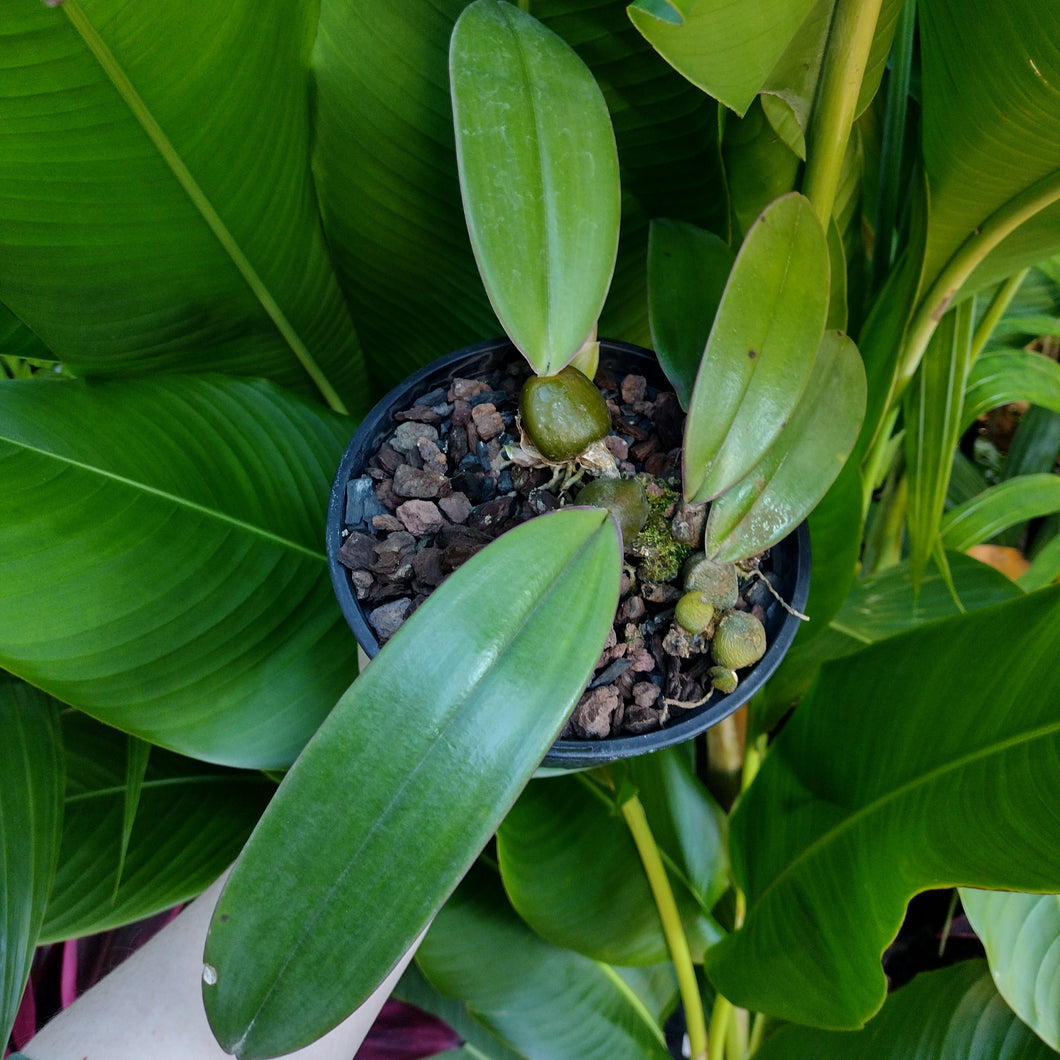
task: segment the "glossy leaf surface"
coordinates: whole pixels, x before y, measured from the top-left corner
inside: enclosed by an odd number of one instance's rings
[[[919,975],[888,998],[882,1010],[863,1030],[851,1032],[826,1031],[794,1026],[780,1027],[755,1054],[756,1060],[910,1060],[1051,1060],[1056,1055],[1021,1022],[998,995],[984,961],[973,960]]]
[[[910,896],[921,889],[958,884],[1027,890],[1051,888],[1060,873],[1060,857],[1055,840],[1055,807],[1060,801],[1060,776],[1050,767],[1060,750],[1060,676],[1055,665],[1055,627],[1060,618],[1060,589],[1052,588],[994,607],[920,627],[827,665],[775,743],[732,819],[731,846],[735,877],[748,898],[745,926],[708,951],[705,965],[713,983],[734,1003],[809,1024],[837,1028],[857,1028],[883,1004],[886,987],[879,956],[898,930]],[[896,665],[917,680],[895,682]],[[879,753],[864,753],[867,733]]]
[[[1060,10],[1031,0],[993,0],[978,6],[973,20],[960,0],[924,0],[918,6],[923,79],[923,151],[930,189],[930,220],[924,275],[931,281],[957,251],[971,263],[988,258],[971,279],[970,289],[978,288],[1056,253],[1060,238],[1060,96]],[[990,252],[996,236],[1021,217],[1024,225]],[[940,298],[954,292],[938,291]]]
[[[365,411],[364,369],[349,315],[332,272],[319,222],[309,168],[310,119],[307,62],[314,29],[312,4],[243,0],[211,8],[186,0],[162,5],[107,0],[90,4],[22,5],[7,12],[0,30],[0,160],[0,297],[62,361],[84,373],[113,375],[157,370],[265,375],[303,392],[343,401],[352,412]]]
[[[748,558],[782,540],[804,520],[839,475],[856,441],[865,408],[865,378],[860,356],[851,338],[831,330],[825,334],[807,387],[775,443],[749,473],[712,503],[706,525],[704,547],[708,554],[725,562]]]
[[[539,374],[552,374],[566,364],[589,336],[600,314],[614,269],[620,218],[620,193],[617,151],[607,107],[592,74],[566,43],[531,16],[500,0],[475,0],[456,22],[450,52],[450,72],[460,185],[471,241],[488,295],[507,334]]]
[[[1060,1053],[1060,894],[1029,894],[961,888],[962,906],[978,937],[983,941],[995,985],[1012,1009],[1046,1043]]]
[[[498,880],[482,865],[475,867],[437,917],[418,952],[417,961],[426,976],[439,992],[462,998],[488,1029],[529,1057],[583,1057],[589,1060],[612,1060],[616,1057],[635,1057],[647,1060],[665,1060],[668,1056],[656,1016],[647,1010],[612,967],[547,943],[528,929],[507,903]]]
[[[153,748],[139,793],[137,811],[123,852],[124,808],[127,781],[125,765],[126,736],[75,711],[65,711],[62,720],[66,767],[65,810],[60,858],[41,933],[42,941],[55,941],[96,933],[153,915],[198,895],[235,860],[276,786],[257,773],[223,770]]]
[[[652,343],[661,366],[674,387],[682,407],[687,409],[699,365],[735,256],[731,248],[715,234],[685,222],[658,219],[652,221],[648,247],[648,296]]]
[[[685,428],[684,489],[686,498],[701,500],[713,498],[746,475],[776,440],[807,385],[821,341],[828,304],[829,262],[825,235],[808,200],[794,193],[771,204],[748,233],[734,264],[698,372]]]
[[[667,4],[679,17],[675,18],[655,0],[642,0],[628,6],[630,19],[661,55],[689,80],[739,114],[745,112],[814,5],[814,0],[769,0],[763,3],[730,3],[723,0],[701,0],[697,3]]]
[[[5,674],[0,674],[0,823],[0,971],[0,1041],[7,1042],[27,980],[57,862],[62,824],[63,760],[58,704],[45,694]]]
[[[288,765],[356,672],[354,643],[333,601],[321,533],[330,482],[350,430],[348,421],[259,381],[171,376],[164,379],[94,383],[31,380],[0,383],[0,461],[5,486],[0,496],[0,664],[102,721],[184,754],[228,764],[262,767]]]
[[[667,961],[668,951],[648,882],[628,828],[610,793],[590,773],[536,780],[530,784],[498,830],[498,858],[507,895],[523,920],[546,941],[610,964],[641,965]],[[695,960],[701,959],[703,950],[720,936],[720,930],[707,913],[726,887],[727,869],[716,808],[687,765],[674,753],[662,752],[632,762],[630,779],[647,805],[650,826],[663,854]],[[556,879],[578,880],[578,886],[557,895]],[[622,932],[615,932],[616,921],[623,924]],[[699,841],[693,846],[688,840],[693,834]]]
[[[219,1042],[239,1056],[272,1056],[307,1044],[337,1024],[373,991],[432,917],[486,842],[552,743],[583,690],[611,625],[617,601],[620,560],[617,524],[598,509],[571,508],[518,526],[476,555],[440,586],[386,645],[342,699],[286,777],[225,887],[213,920],[204,959],[217,970],[217,983],[204,989],[207,1012]],[[373,909],[386,909],[386,917],[364,917]]]
[[[1027,474],[999,483],[946,513],[940,527],[942,540],[947,548],[961,551],[988,540],[1007,528],[1034,518],[1060,511],[1060,477],[1049,473]]]

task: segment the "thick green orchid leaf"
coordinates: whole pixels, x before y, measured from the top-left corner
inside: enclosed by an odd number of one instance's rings
[[[539,936],[556,945],[610,964],[642,965],[668,961],[667,945],[644,870],[628,828],[615,803],[614,794],[601,787],[601,779],[590,773],[537,780],[528,785],[497,833],[498,857],[506,892],[516,911]],[[727,885],[727,862],[720,833],[719,812],[687,764],[678,754],[662,752],[631,763],[630,778],[646,807],[653,833],[669,868],[671,881],[694,959],[701,960],[703,951],[722,933],[708,913]],[[578,880],[578,886],[557,894],[556,879]],[[614,931],[616,921],[624,926],[621,932]],[[687,838],[693,834],[698,842],[693,846]]]
[[[1004,349],[985,352],[976,360],[969,373],[961,422],[962,429],[966,429],[980,416],[992,409],[1011,402],[1025,401],[1060,413],[1060,365],[1043,354],[1027,350]]]
[[[705,968],[716,987],[735,1004],[816,1026],[856,1029],[881,1006],[887,989],[879,957],[900,926],[909,898],[922,888],[957,885],[1029,890],[1051,890],[1060,876],[1060,853],[1055,836],[1055,806],[1060,804],[1060,775],[1053,767],[1060,750],[1060,675],[1055,664],[1055,630],[1060,617],[1060,588],[1050,588],[1001,605],[922,626],[823,666],[817,681],[772,746],[761,769],[733,815],[729,842],[735,877],[748,900],[745,926],[707,951]]]
[[[705,531],[704,548],[709,555],[726,562],[746,559],[781,541],[803,521],[839,475],[857,439],[865,407],[866,396],[865,375],[858,350],[850,338],[835,330],[824,334],[810,380],[780,436],[750,472],[711,504]]]
[[[201,759],[235,765],[278,768],[290,763],[356,672],[355,645],[334,604],[321,535],[330,482],[351,428],[347,420],[259,381],[171,376],[160,379],[86,383],[41,379],[0,383],[0,460],[4,487],[0,498],[0,664],[73,706],[144,739]]]
[[[646,1060],[665,1060],[668,1056],[657,1014],[651,1012],[612,967],[552,945],[534,934],[507,904],[499,879],[484,866],[477,864],[436,918],[418,952],[417,964],[439,992],[462,999],[480,1022],[517,1051],[531,1057],[574,1057],[597,1060],[631,1057]]]
[[[762,106],[756,101],[742,118],[726,113],[721,147],[727,181],[735,245],[739,243],[766,207],[776,199],[795,189],[799,168],[799,158],[784,141],[779,138],[767,120]]]
[[[945,269],[950,270],[925,311],[936,315],[973,269],[967,290],[983,288],[1055,253],[1060,245],[1060,41],[1060,13],[1055,6],[1031,0],[990,0],[977,6],[974,20],[961,0],[923,0],[918,5],[923,84],[922,144],[932,203],[924,275],[930,283]]]
[[[141,786],[135,822],[125,841],[126,736],[77,712],[65,711],[62,720],[66,767],[65,811],[60,859],[41,932],[41,941],[55,941],[100,932],[150,916],[196,896],[224,871],[235,859],[276,788],[261,774],[216,768],[154,748]]]
[[[681,4],[683,17],[680,23],[658,16],[657,4],[632,3],[627,9],[632,22],[658,52],[688,80],[739,114],[744,114],[814,6],[814,0],[771,0],[733,3],[728,0],[699,0],[698,4]]]
[[[0,303],[0,357],[39,362],[53,362],[55,357],[32,331],[6,306]]]
[[[754,1054],[756,1060],[892,1060],[1052,1060],[1056,1054],[1022,1024],[998,995],[984,961],[972,960],[918,976],[890,996],[881,1011],[863,1030],[853,1032],[827,1031],[795,1026],[784,1026],[768,1037]]]
[[[698,368],[735,256],[729,245],[713,233],[682,221],[658,219],[651,222],[648,249],[648,300],[652,342],[660,364],[674,388],[682,407],[687,409]]]
[[[1018,580],[1018,584],[1027,591],[1032,591],[1060,580],[1060,535],[1047,542],[1034,557],[1029,568]]]
[[[920,582],[939,537],[939,522],[945,506],[953,455],[961,434],[961,414],[965,384],[971,360],[972,324],[972,305],[969,301],[948,314],[934,333],[915,376],[904,396],[904,446],[908,492],[906,515],[910,563],[915,585]]]
[[[64,774],[58,704],[44,693],[0,672],[0,818],[0,930],[0,1041],[7,1042],[26,984],[58,858],[62,823]]]
[[[970,500],[946,513],[940,525],[941,538],[946,548],[961,551],[988,540],[1007,528],[1031,519],[1060,512],[1060,476],[1049,473],[1037,473],[1004,481],[985,490]]]
[[[205,959],[217,973],[204,995],[210,1022],[221,1045],[240,1056],[271,1056],[304,1046],[338,1023],[373,991],[420,933],[478,854],[540,762],[584,689],[614,618],[621,564],[617,523],[600,509],[572,508],[521,525],[493,542],[446,580],[397,632],[340,701],[286,777],[225,887],[208,937]],[[365,921],[366,909],[387,912]]]
[[[116,897],[121,880],[133,826],[135,822],[152,745],[133,736],[128,736],[127,740],[121,844],[114,891]]]
[[[567,363],[592,332],[599,317],[615,267],[621,206],[617,150],[606,102],[590,71],[566,43],[531,16],[500,0],[474,0],[454,26],[450,55],[450,74],[460,185],[471,241],[486,290],[505,331],[539,374],[552,374]]]
[[[63,362],[85,374],[110,375],[159,371],[216,371],[265,376],[358,413],[365,410],[364,370],[351,321],[331,269],[316,207],[309,168],[310,116],[307,65],[316,12],[311,4],[244,0],[205,7],[187,0],[165,3],[76,0],[58,7],[29,3],[7,11],[0,35],[0,66],[5,70],[0,110],[0,297]]]
[[[962,906],[973,928],[985,946],[994,984],[1011,1008],[1046,1043],[1060,1053],[1060,894],[1030,894],[962,888],[960,892]]]
[[[748,233],[734,264],[698,372],[685,429],[684,492],[690,501],[714,498],[749,473],[775,441],[792,414],[808,382],[821,343],[829,299],[829,260],[825,234],[808,200],[794,193],[771,203]]]

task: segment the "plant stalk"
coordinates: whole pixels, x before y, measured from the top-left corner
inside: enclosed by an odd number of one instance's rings
[[[826,229],[830,223],[844,158],[857,107],[861,86],[883,0],[838,0],[835,10],[826,48],[825,58],[810,126],[807,147],[807,165],[803,188]]]
[[[681,999],[684,1007],[692,1060],[707,1060],[707,1033],[702,1001],[691,955],[671,886],[641,802],[635,794],[620,805],[645,870],[659,914],[667,944],[676,971]]]
[[[1008,278],[999,288],[976,328],[973,334],[968,366],[970,369],[986,344],[1030,270],[1026,268]]]

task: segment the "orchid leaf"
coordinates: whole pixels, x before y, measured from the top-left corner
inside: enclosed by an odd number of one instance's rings
[[[61,361],[83,374],[112,375],[162,370],[260,375],[359,414],[367,408],[364,366],[350,317],[333,274],[318,217],[309,167],[310,86],[305,72],[314,29],[314,4],[240,1],[205,8],[188,0],[159,4],[107,0],[86,4],[77,0],[57,6],[33,3],[10,8],[0,31],[0,66],[5,70],[0,110],[0,298]]]
[[[532,1057],[578,1057],[587,1060],[612,1060],[616,1057],[636,1057],[640,1060],[667,1060],[668,1056],[657,1014],[649,1011],[613,967],[552,945],[534,934],[508,905],[498,878],[485,865],[476,865],[438,916],[417,953],[417,962],[429,981],[442,993],[463,999],[480,1022],[522,1054]]]
[[[127,739],[126,765],[124,786],[123,815],[121,835],[121,843],[114,895],[116,896],[121,880],[128,848],[140,801],[143,782],[149,760],[152,745],[129,735]]]
[[[1011,402],[1022,400],[1060,413],[1060,364],[1039,353],[1028,350],[1003,349],[985,352],[977,358],[968,375],[961,425],[964,430],[979,417],[992,409]]]
[[[824,231],[807,199],[792,193],[771,204],[749,231],[733,266],[698,372],[685,429],[684,488],[687,499],[704,500],[715,497],[749,473],[776,440],[796,406],[808,382],[822,338],[829,300],[829,259]]]
[[[1011,1008],[1049,1046],[1060,1053],[1060,894],[1030,894],[962,888],[960,894],[964,912],[985,947],[994,983]]]
[[[506,333],[539,374],[553,374],[568,362],[595,329],[615,267],[621,206],[617,150],[606,102],[590,71],[567,44],[533,17],[500,0],[476,0],[463,12],[453,31],[450,60],[453,112],[461,190],[471,241],[486,290]]]
[[[194,757],[234,765],[275,768],[289,764],[357,671],[353,641],[333,601],[321,533],[331,478],[349,434],[349,421],[260,381],[172,376],[155,379],[87,383],[38,379],[0,383],[0,449],[4,486],[0,499],[0,664],[69,704],[143,739]]]
[[[708,555],[723,561],[746,559],[779,542],[803,521],[839,475],[857,439],[865,407],[865,376],[859,353],[850,337],[830,330],[824,335],[809,383],[779,437],[750,473],[712,502],[706,526],[704,547]]]
[[[660,219],[652,220],[648,248],[648,275],[649,313],[653,345],[661,366],[674,387],[682,407],[687,409],[698,368],[735,256],[730,247],[715,234],[685,222]]]
[[[63,809],[62,797],[64,777],[58,704],[48,696],[6,674],[0,673],[0,812],[0,918],[0,1041],[7,1042],[27,980],[59,854]]]
[[[153,747],[140,788],[134,827],[126,832],[127,744],[130,738],[78,712],[66,710],[61,717],[66,766],[65,811],[60,859],[41,931],[41,942],[52,942],[108,930],[158,913],[197,896],[233,862],[274,792],[276,786],[259,773],[223,770]]]
[[[755,1054],[756,1060],[893,1060],[917,1058],[936,1060],[1053,1060],[1055,1054],[1023,1024],[1000,998],[984,961],[971,960],[920,975],[891,995],[878,1015],[863,1030],[842,1032],[793,1026],[779,1027]]]
[[[962,885],[1031,891],[1052,889],[1060,873],[1053,808],[1060,802],[1060,776],[1051,766],[1060,752],[1060,674],[1055,665],[1055,629],[1060,617],[1060,588],[1050,588],[1003,604],[920,627],[823,666],[817,680],[774,744],[732,819],[730,850],[736,879],[748,902],[744,926],[708,951],[705,968],[716,987],[735,1004],[815,1026],[857,1029],[879,1009],[887,993],[879,956],[901,925],[909,897],[927,887]],[[866,732],[880,753],[864,754]],[[896,667],[916,679],[895,682]]]
[[[216,974],[203,993],[212,1028],[222,1046],[240,1056],[270,1056],[298,1049],[334,1027],[375,989],[437,911],[489,838],[548,750],[587,683],[613,620],[621,565],[617,523],[600,509],[572,508],[517,526],[465,563],[416,610],[344,695],[287,775],[230,877],[217,906],[204,957]],[[386,915],[366,925],[363,911],[386,908]]]
[[[988,540],[1007,528],[1028,520],[1060,511],[1060,476],[1049,473],[1027,474],[1004,481],[985,490],[971,499],[946,513],[940,525],[941,538],[946,548],[961,551]]]
[[[658,52],[687,79],[740,115],[744,114],[814,6],[814,0],[750,2],[731,3],[726,0],[700,0],[696,4],[684,3],[677,6],[682,16],[680,23],[669,17],[661,17],[657,4],[632,3],[627,9],[632,22]]]

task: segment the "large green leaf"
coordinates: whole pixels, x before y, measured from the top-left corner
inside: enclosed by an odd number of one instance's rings
[[[700,366],[691,400],[685,434],[684,487],[686,498],[702,500],[715,497],[749,472],[777,438],[796,405],[810,377],[824,329],[829,290],[829,258],[824,232],[808,200],[794,193],[771,203],[748,233],[731,272]]]
[[[7,1043],[27,979],[57,861],[62,823],[63,759],[58,704],[42,693],[6,675],[0,674],[0,817],[0,965],[0,1041]]]
[[[660,3],[656,0],[638,0],[628,6],[629,17],[661,55],[689,80],[741,115],[745,112],[813,7],[815,0],[771,0],[733,3],[729,0],[700,0],[694,3]]]
[[[683,408],[687,409],[698,368],[735,256],[731,248],[715,234],[685,222],[658,219],[651,222],[648,246],[648,296],[652,342],[660,364],[674,388]]]
[[[1060,245],[1060,64],[1060,11],[1053,5],[1031,0],[991,0],[977,5],[974,19],[960,0],[920,0],[919,11],[923,82],[923,152],[930,190],[930,219],[924,274],[930,283],[945,269],[953,270],[934,292],[925,311],[936,314],[976,265],[969,289],[983,287],[1055,253]]]
[[[939,538],[939,523],[945,504],[954,450],[960,437],[963,394],[971,357],[972,305],[971,301],[948,314],[933,335],[915,376],[904,397],[904,444],[908,489],[906,516],[910,561],[915,586],[920,581]]]
[[[999,997],[984,961],[973,960],[918,976],[890,997],[879,1014],[860,1032],[835,1032],[792,1026],[780,1027],[755,1054],[755,1060],[894,1060],[1052,1060],[1056,1055],[1027,1029]]]
[[[456,21],[450,52],[450,72],[460,185],[471,241],[487,292],[508,336],[541,375],[558,371],[590,336],[599,317],[615,266],[621,205],[617,150],[606,103],[588,68],[560,37],[529,15],[500,0],[475,0]]]
[[[234,861],[276,787],[259,774],[228,771],[153,749],[140,790],[137,812],[130,831],[120,878],[126,782],[125,758],[127,737],[75,711],[66,711],[62,720],[66,767],[66,798],[60,859],[41,932],[42,941],[54,941],[100,932],[156,913],[198,895]]]
[[[1038,473],[1019,476],[991,487],[950,511],[943,517],[940,528],[941,538],[946,548],[963,551],[976,544],[987,541],[1005,529],[1033,518],[1060,512],[1060,476],[1049,473]]]
[[[879,1008],[887,991],[879,956],[898,930],[909,898],[920,889],[957,884],[1026,890],[1053,890],[1060,879],[1060,853],[1055,836],[1055,807],[1060,801],[1060,775],[1052,766],[1060,752],[1060,675],[1055,664],[1055,629],[1060,617],[1060,587],[919,628],[825,665],[811,690],[777,740],[734,814],[730,836],[734,874],[748,901],[745,925],[707,952],[706,965],[713,984],[734,1003],[806,1023],[833,1028],[857,1028]]]
[[[463,999],[479,1021],[527,1057],[583,1058],[587,1060],[613,1060],[628,1057],[640,1060],[666,1060],[668,1055],[656,1014],[650,1011],[612,967],[549,944],[526,927],[505,900],[498,879],[481,865],[475,867],[439,914],[418,951],[417,961],[430,982],[442,993]]]
[[[365,409],[364,370],[349,316],[332,273],[319,223],[309,167],[309,111],[308,56],[314,30],[315,5],[275,0],[208,5],[186,0],[159,5],[139,0],[73,0],[59,7],[25,3],[6,10],[0,41],[0,297],[62,361],[88,374],[214,370],[267,376],[308,393],[315,387],[337,407],[342,400],[353,412]]]
[[[969,921],[984,944],[995,985],[1016,1014],[1050,1046],[1060,1053],[1060,894],[1026,894],[961,888],[961,901]]]
[[[495,541],[446,580],[401,628],[344,696],[284,780],[224,889],[211,929],[204,958],[216,971],[216,981],[205,989],[207,1012],[219,1042],[239,1056],[272,1056],[307,1044],[338,1023],[374,990],[438,909],[497,826],[549,748],[584,688],[613,619],[621,564],[617,524],[602,510],[572,508],[523,524]]]
[[[235,765],[284,766],[293,759],[356,672],[354,644],[333,601],[321,536],[329,485],[350,429],[348,421],[259,381],[174,376],[162,379],[87,383],[31,380],[0,383],[0,461],[4,485],[0,501],[0,664],[61,699],[118,728],[194,757]]]
[[[705,530],[704,547],[708,554],[723,561],[743,560],[781,541],[803,521],[839,475],[857,439],[865,407],[865,376],[859,353],[852,340],[840,332],[828,331],[824,336],[808,383],[781,434],[749,474],[712,502]]]
[[[526,789],[498,830],[497,851],[505,889],[515,909],[537,934],[554,944],[611,964],[642,965],[668,960],[667,944],[643,867],[627,826],[613,798],[590,773],[533,781]],[[675,752],[662,752],[631,763],[631,781],[648,805],[649,823],[666,862],[694,958],[700,961],[704,948],[718,939],[720,930],[707,914],[727,886],[727,862],[723,850],[718,811],[686,762]],[[577,880],[579,885],[557,893],[556,880]]]

